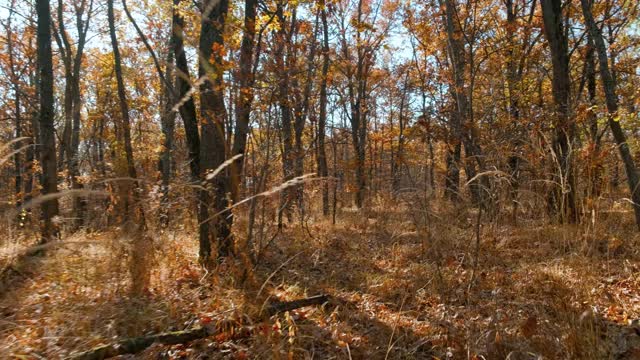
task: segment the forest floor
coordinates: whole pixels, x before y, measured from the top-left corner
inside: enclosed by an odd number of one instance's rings
[[[154,236],[155,254],[149,289],[143,297],[130,297],[126,239],[114,232],[70,235],[61,247],[13,265],[0,294],[0,359],[56,359],[126,338],[226,321],[253,326],[260,330],[243,337],[222,334],[181,345],[168,346],[154,345],[134,358],[325,359],[589,359],[640,359],[640,239],[628,212],[602,212],[589,223],[579,227],[521,220],[516,227],[507,220],[482,221],[477,269],[474,273],[477,210],[445,209],[420,221],[404,207],[380,206],[364,212],[341,212],[336,225],[321,221],[310,221],[308,226],[290,226],[276,237],[253,272],[245,273],[246,261],[236,260],[206,274],[197,264],[196,232],[180,228]],[[269,318],[257,316],[265,304],[273,299],[290,300],[318,294],[330,294],[331,300],[325,306],[304,308]]]

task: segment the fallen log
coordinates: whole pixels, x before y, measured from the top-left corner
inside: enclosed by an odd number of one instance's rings
[[[69,359],[78,360],[101,360],[125,354],[133,354],[143,350],[157,342],[166,345],[171,345],[189,342],[198,339],[207,337],[213,335],[214,331],[210,331],[205,327],[199,327],[193,329],[173,332],[169,332],[153,335],[127,339],[114,344],[103,345],[70,357]]]
[[[225,330],[214,327],[205,326],[187,330],[161,333],[147,336],[126,339],[113,344],[99,346],[89,350],[72,356],[67,359],[72,360],[101,360],[121,355],[139,353],[155,343],[159,343],[165,345],[173,345],[186,343],[215,335]],[[270,316],[308,306],[315,305],[322,305],[329,300],[329,295],[319,295],[312,297],[290,301],[273,303],[266,307],[265,312]],[[246,333],[251,332],[252,328],[248,327],[244,327],[235,333]]]
[[[315,305],[321,305],[329,301],[329,296],[325,294],[306,298],[284,302],[277,302],[270,305],[266,308],[266,313],[270,316],[276,315],[276,314],[294,310],[303,307]]]

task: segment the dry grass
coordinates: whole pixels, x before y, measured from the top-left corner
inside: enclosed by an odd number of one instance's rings
[[[187,327],[223,319],[256,325],[261,330],[252,336],[233,340],[221,336],[174,347],[154,346],[138,356],[145,358],[210,358],[421,359],[436,358],[473,359],[533,359],[537,356],[547,359],[640,359],[640,337],[630,322],[640,318],[640,237],[634,232],[630,213],[610,212],[598,213],[592,226],[578,227],[549,225],[531,220],[514,228],[505,221],[483,222],[478,272],[469,291],[473,254],[475,210],[452,208],[444,204],[430,204],[426,218],[414,205],[379,199],[367,212],[343,212],[336,227],[318,218],[306,228],[291,226],[276,238],[255,271],[248,271],[245,259],[229,262],[207,275],[197,265],[196,234],[190,230],[162,233],[153,238],[154,254],[149,286],[143,296],[133,297],[129,294],[128,242],[116,233],[78,234],[64,240],[83,244],[70,244],[20,266],[0,298],[0,358],[58,358],[121,338]],[[306,308],[269,319],[260,318],[260,310],[269,299],[291,299],[320,293],[329,293],[334,300],[323,308]]]

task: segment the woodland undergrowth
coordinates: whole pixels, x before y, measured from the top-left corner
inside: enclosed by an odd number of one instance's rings
[[[2,262],[5,274],[0,295],[0,359],[64,358],[78,352],[121,339],[215,323],[254,326],[257,330],[249,336],[233,336],[227,333],[181,345],[150,347],[135,358],[324,359],[539,359],[636,359],[640,357],[640,237],[634,230],[632,213],[607,208],[594,215],[587,226],[563,225],[523,219],[516,226],[507,217],[483,218],[477,228],[477,209],[459,208],[435,201],[420,213],[419,207],[389,199],[378,199],[365,211],[340,210],[337,225],[321,218],[311,218],[301,225],[292,222],[276,236],[254,267],[244,256],[227,261],[207,272],[198,265],[195,225],[176,227],[153,233],[153,260],[150,266],[150,282],[142,296],[131,297],[127,255],[130,241],[121,231],[79,232],[65,236],[59,245],[23,262],[10,257],[18,251],[17,241],[5,241]],[[308,307],[268,318],[260,312],[270,300],[287,300],[327,293],[332,300],[321,307]],[[237,217],[236,238],[241,238],[247,223],[241,215]],[[478,234],[481,241],[477,253],[474,244]]]

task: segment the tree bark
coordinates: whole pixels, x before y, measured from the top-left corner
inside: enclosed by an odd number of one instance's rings
[[[257,0],[245,0],[245,9],[244,26],[240,52],[238,77],[239,89],[239,94],[236,100],[236,125],[233,144],[231,154],[232,157],[245,154],[250,121],[251,108],[253,99],[253,90],[254,76],[252,67],[254,55],[256,24]],[[231,186],[232,200],[234,203],[238,201],[241,186],[241,178],[243,170],[244,159],[240,158],[234,162],[231,168]]]
[[[6,27],[8,31],[6,40],[11,80],[13,84],[14,98],[14,117],[15,139],[20,139],[22,136],[22,120],[21,97],[20,80],[16,68],[14,56],[13,36],[14,36],[11,26],[12,19],[14,12],[15,0],[12,0],[9,11],[10,11]],[[14,146],[15,155],[14,156],[14,181],[15,203],[16,207],[21,207],[23,195],[22,192],[22,174],[23,172],[22,157],[20,152],[21,142],[17,141]]]
[[[199,198],[201,191],[196,186],[200,184],[200,136],[198,126],[198,121],[195,104],[191,91],[191,78],[184,48],[183,30],[184,24],[184,19],[176,9],[182,0],[174,0],[172,30],[174,38],[173,47],[176,63],[176,104],[183,122],[188,150],[188,154],[190,173],[190,179],[191,183],[194,187],[194,193],[197,202],[195,208],[198,224],[204,223],[207,219],[207,212],[200,211],[201,205]],[[200,243],[202,247],[202,236],[200,236]]]
[[[57,168],[55,142],[54,113],[52,52],[51,43],[51,16],[49,0],[36,0],[37,24],[37,61],[39,80],[39,99],[40,153],[40,159],[42,168],[41,183],[42,188],[41,193],[45,195],[57,193]],[[58,231],[53,219],[58,213],[58,199],[44,201],[41,207],[43,223],[42,228],[42,242],[47,242],[58,235]]]
[[[294,174],[295,177],[303,176],[304,170],[304,155],[303,134],[309,111],[311,92],[313,85],[313,79],[315,71],[316,41],[319,28],[319,13],[316,13],[315,23],[309,51],[307,55],[307,65],[305,82],[303,92],[295,91],[296,95],[302,93],[302,97],[296,96],[296,103],[294,121],[295,157]],[[299,184],[294,188],[301,222],[304,218],[304,184]],[[294,85],[299,88],[297,79],[294,78]]]
[[[203,180],[209,171],[213,171],[223,164],[226,159],[225,123],[226,113],[224,100],[223,77],[224,28],[229,4],[228,0],[209,0],[204,2],[199,45],[200,58],[199,65],[199,76],[207,78],[200,87],[200,115],[201,119],[200,170]],[[205,190],[201,191],[201,201],[200,212],[204,220],[200,224],[200,259],[205,263],[210,260],[212,243],[217,246],[217,254],[219,258],[230,256],[233,251],[233,243],[231,228],[233,220],[232,215],[228,210],[227,192],[229,183],[227,178],[223,172],[216,177],[206,181]]]
[[[510,117],[510,121],[515,127],[519,126],[520,119],[519,98],[520,89],[517,88],[520,81],[519,73],[517,68],[515,32],[518,26],[516,14],[516,8],[513,0],[506,0],[505,3],[507,14],[507,28],[509,31],[507,35],[508,44],[506,53],[507,59],[508,105],[508,112]],[[511,177],[510,182],[511,187],[510,192],[512,207],[512,220],[514,224],[517,222],[518,204],[518,198],[520,167],[521,160],[519,154],[519,149],[521,142],[517,129],[514,133],[515,137],[512,146],[511,154],[509,155],[507,163]]]
[[[362,44],[361,32],[356,30],[356,42],[357,60],[355,75],[355,84],[351,82],[349,86],[351,109],[351,116],[350,120],[351,124],[352,140],[355,152],[356,180],[356,191],[355,204],[357,208],[363,208],[366,188],[365,163],[366,156],[367,120],[367,93],[368,88],[367,84],[369,69],[372,64],[371,51],[367,46]],[[363,13],[363,0],[359,0],[357,10],[357,22],[361,24]]]
[[[172,154],[174,139],[175,122],[176,114],[172,109],[175,103],[175,97],[173,93],[173,69],[174,63],[173,46],[171,43],[167,57],[165,77],[168,84],[163,84],[162,89],[163,107],[161,117],[161,128],[163,135],[163,149],[159,161],[159,166],[161,174],[161,186],[162,196],[161,201],[160,224],[165,227],[169,225],[170,216],[169,215],[169,190],[172,172]],[[174,38],[172,34],[170,42],[174,42]]]
[[[595,199],[600,195],[603,183],[602,178],[604,167],[601,158],[601,141],[603,133],[600,133],[596,111],[596,98],[597,94],[596,71],[595,44],[591,35],[587,32],[587,48],[584,61],[585,77],[588,99],[589,108],[586,115],[589,128],[590,154],[588,166],[588,171],[590,184],[590,196]]]
[[[24,199],[25,203],[31,200],[33,196],[34,181],[36,178],[35,160],[40,158],[40,135],[39,112],[38,106],[34,106],[31,115],[30,113],[29,135],[28,133],[29,141],[29,147],[26,153],[26,159],[25,168],[28,169],[28,174],[25,183],[25,187],[24,189],[25,195]],[[36,93],[38,98],[39,91],[38,86],[36,86]],[[34,81],[36,84],[40,81],[36,79]],[[39,74],[36,74],[35,78],[39,78]],[[27,212],[31,212],[30,208]]]
[[[200,139],[196,109],[193,97],[190,93],[191,87],[191,79],[187,60],[184,48],[183,30],[184,24],[184,19],[175,8],[180,4],[181,0],[174,0],[174,4],[172,28],[174,39],[173,46],[173,50],[176,62],[176,100],[179,112],[183,122],[187,142],[189,163],[191,178],[191,182],[197,182],[200,175]]]
[[[450,92],[453,98],[453,107],[450,114],[449,135],[449,150],[447,154],[447,173],[445,185],[445,193],[450,200],[454,201],[458,201],[460,197],[459,181],[460,177],[461,153],[461,149],[464,136],[462,130],[466,113],[466,107],[467,101],[464,89],[465,85],[465,68],[466,58],[464,46],[464,38],[456,18],[456,12],[455,3],[451,0],[444,0],[444,12],[443,19],[447,36],[447,52],[452,74],[453,86]]]
[[[15,204],[18,208],[22,203],[22,199],[24,194],[22,194],[22,175],[23,171],[22,166],[22,157],[20,153],[21,142],[17,142],[14,148],[16,152],[14,156],[14,180]],[[14,99],[15,105],[14,103],[15,110],[14,114],[15,136],[16,140],[22,138],[22,126],[21,99],[18,87],[16,84]]]
[[[400,108],[399,106],[398,123],[399,131],[397,140],[398,144],[396,157],[393,161],[395,171],[393,172],[392,187],[393,191],[395,192],[399,191],[403,172],[402,167],[404,163],[404,147],[405,113],[405,108],[408,89],[409,75],[408,70],[407,70],[401,91]]]
[[[462,142],[465,152],[465,171],[470,184],[470,191],[473,203],[479,206],[487,207],[489,198],[490,186],[488,178],[483,175],[476,177],[477,172],[484,172],[484,162],[476,128],[473,119],[473,78],[474,64],[473,37],[469,40],[461,27],[458,13],[455,2],[451,0],[445,0],[445,22],[448,41],[448,52],[451,63],[451,67],[454,86],[452,92],[454,96],[455,107],[453,113],[454,121],[452,125],[454,135],[457,141]],[[468,65],[471,70],[471,83],[467,84],[465,72]],[[459,155],[457,147],[452,157],[452,166],[455,159],[459,161]],[[465,47],[465,40],[470,48],[468,56]]]
[[[329,34],[326,10],[325,5],[325,1],[321,0],[321,19],[323,30],[323,49],[322,47],[323,57],[320,90],[318,127],[317,132],[317,162],[318,176],[326,179],[328,176],[328,169],[325,144],[325,138],[327,115],[327,79],[330,61]],[[322,181],[322,210],[325,217],[329,215],[329,185],[327,180]]]
[[[276,15],[281,24],[276,36],[276,49],[274,54],[276,65],[276,69],[281,72],[278,84],[278,101],[281,114],[281,132],[283,148],[282,157],[284,182],[291,180],[294,175],[294,159],[292,135],[292,112],[289,93],[290,87],[291,57],[289,52],[291,48],[290,39],[291,34],[286,31],[287,23],[284,14],[284,6],[283,2],[278,2],[276,11]],[[283,214],[290,219],[291,215],[290,211],[291,205],[291,189],[284,189],[281,193],[280,208],[278,212],[278,227],[282,227]],[[285,50],[287,53],[285,57]]]
[[[84,3],[80,6],[75,7],[76,26],[76,30],[78,34],[77,48],[74,54],[64,26],[64,20],[62,15],[63,9],[63,3],[59,0],[59,6],[58,13],[60,34],[65,51],[65,66],[68,70],[66,81],[69,86],[69,91],[65,93],[65,103],[67,102],[66,96],[70,96],[70,108],[64,110],[72,112],[68,115],[64,114],[70,118],[70,133],[66,139],[67,143],[67,155],[68,159],[67,163],[72,189],[79,190],[83,188],[82,184],[79,180],[80,173],[79,164],[80,128],[81,126],[81,108],[82,106],[80,88],[80,73],[86,40],[93,9],[93,1],[89,2],[86,20],[82,20],[86,4]],[[74,211],[75,217],[74,226],[77,228],[85,224],[86,200],[83,196],[76,196],[74,199]]]
[[[561,1],[551,0],[541,0],[545,35],[550,46],[553,70],[552,91],[554,99],[555,111],[553,150],[555,158],[559,168],[555,173],[553,179],[557,186],[550,199],[550,209],[558,214],[562,222],[566,221],[574,223],[578,221],[575,193],[576,185],[571,155],[573,142],[575,135],[575,123],[570,119],[569,110],[570,81],[569,68],[568,42],[564,27]]]
[[[114,56],[114,71],[116,76],[119,105],[122,118],[123,133],[128,175],[133,179],[137,179],[137,174],[134,161],[131,137],[131,124],[128,103],[126,98],[125,87],[122,71],[121,56],[116,35],[114,13],[113,0],[107,0],[108,10],[108,16],[109,30]]]
[[[446,156],[446,172],[444,193],[447,198],[452,201],[457,201],[460,197],[459,187],[460,177],[460,170],[459,166],[461,158],[461,144],[459,139],[454,133],[455,126],[454,129],[450,129],[449,136],[449,144]],[[450,122],[455,123],[454,116],[456,115],[450,114]]]

